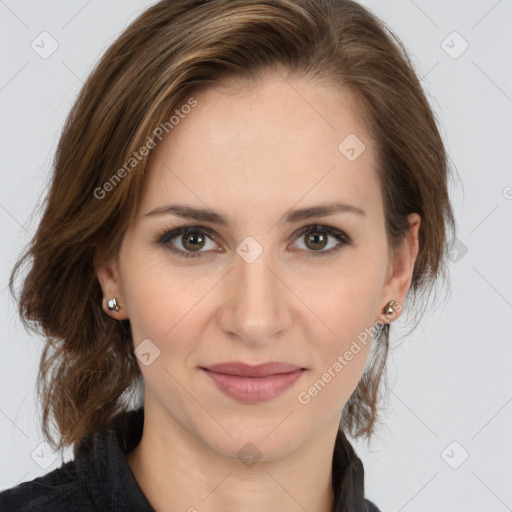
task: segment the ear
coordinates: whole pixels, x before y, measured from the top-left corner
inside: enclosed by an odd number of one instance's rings
[[[103,293],[102,307],[106,314],[117,320],[124,320],[129,318],[126,309],[122,284],[120,277],[118,262],[117,258],[113,258],[102,260],[99,257],[94,259],[94,268]],[[107,305],[107,301],[114,298],[116,299],[119,309],[118,311],[110,311]]]
[[[398,301],[400,306],[393,316],[394,321],[400,316],[406,296],[411,284],[415,261],[419,251],[419,241],[418,236],[421,218],[417,213],[411,213],[408,217],[409,227],[407,235],[401,244],[395,250],[393,258],[389,264],[385,282],[382,292],[381,299],[381,309],[377,313],[377,319],[382,323],[386,323],[386,315],[383,314],[382,307],[391,300]]]

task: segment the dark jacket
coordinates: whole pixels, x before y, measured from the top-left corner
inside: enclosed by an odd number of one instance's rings
[[[126,459],[126,454],[135,448],[142,436],[144,412],[142,407],[136,410],[120,413],[109,426],[97,433],[88,437],[76,452],[74,459],[63,464],[58,468],[44,475],[6,490],[0,493],[0,512],[85,512],[93,511],[154,512],[135,479]],[[340,432],[336,441],[333,462],[333,488],[335,492],[335,501],[333,512],[345,511],[358,512],[379,512],[376,506],[364,498],[364,493],[361,479],[363,475],[362,464],[343,434]],[[355,485],[348,485],[351,478],[358,483],[357,490],[353,491]],[[348,497],[346,490],[352,488]],[[342,461],[351,459],[348,464]]]

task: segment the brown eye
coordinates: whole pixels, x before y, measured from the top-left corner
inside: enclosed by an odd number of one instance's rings
[[[210,231],[205,228],[201,228],[192,226],[186,226],[181,228],[177,228],[166,232],[156,240],[161,244],[164,245],[173,253],[180,257],[199,257],[209,250],[215,249],[216,245],[212,240],[208,248],[208,240],[211,240]]]
[[[297,241],[302,241],[304,245],[301,249],[305,251],[308,257],[323,256],[333,254],[346,245],[353,245],[351,238],[344,232],[329,226],[313,225],[304,227],[297,234]],[[334,239],[333,242],[337,241],[339,243],[331,243],[329,239]],[[328,249],[325,248],[331,244]]]
[[[327,240],[328,236],[324,233],[311,231],[310,234],[305,236],[305,242],[308,247],[313,250],[320,250],[324,249],[327,244]]]
[[[200,249],[204,247],[205,243],[205,237],[201,235],[199,231],[196,232],[184,234],[181,239],[182,245],[188,250],[195,251]]]
[[[216,249],[217,244],[213,241],[212,236],[213,232],[209,228],[205,228],[197,226],[187,226],[173,229],[162,234],[156,241],[165,246],[173,253],[180,257],[200,257],[204,254]],[[308,257],[330,255],[336,252],[346,245],[354,245],[350,237],[344,232],[329,226],[313,225],[302,228],[295,236],[296,240],[302,242],[303,247],[300,247],[301,251],[306,253]]]

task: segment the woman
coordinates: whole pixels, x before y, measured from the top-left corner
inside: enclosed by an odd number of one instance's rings
[[[446,154],[431,109],[401,45],[388,30],[360,4],[345,0],[175,0],[163,0],[145,11],[106,52],[84,86],[67,120],[58,148],[50,193],[34,241],[13,270],[11,285],[23,261],[31,260],[19,301],[21,318],[46,336],[39,377],[45,435],[54,449],[73,445],[75,458],[49,474],[0,493],[1,510],[223,510],[350,511],[379,510],[364,494],[364,469],[345,434],[370,438],[376,425],[378,393],[388,350],[390,326],[417,297],[426,296],[445,271],[448,231],[455,224],[447,190]],[[59,429],[56,441],[49,430],[51,418]]]

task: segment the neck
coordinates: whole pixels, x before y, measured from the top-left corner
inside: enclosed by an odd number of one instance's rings
[[[279,458],[244,464],[239,460],[224,457],[182,428],[165,413],[149,408],[146,403],[143,434],[140,443],[127,457],[129,465],[139,486],[156,512],[168,512],[176,510],[210,512],[223,512],[227,510],[296,512],[331,512],[333,508],[334,494],[332,486],[332,457],[338,426],[337,418],[325,431],[320,431],[312,438],[298,448]]]

